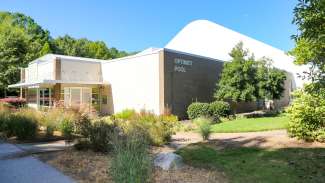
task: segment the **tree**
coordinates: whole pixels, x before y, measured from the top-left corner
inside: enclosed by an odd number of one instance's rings
[[[241,42],[234,47],[229,55],[233,58],[230,62],[226,62],[224,65],[219,82],[217,85],[217,89],[215,93],[215,98],[218,100],[224,100],[229,99],[235,102],[246,101],[255,101],[258,95],[257,80],[256,74],[257,72],[257,68],[254,60],[254,56],[249,56],[248,50],[243,50],[243,43]]]
[[[299,2],[294,9],[294,16],[293,23],[298,26],[298,34],[293,36],[296,45],[294,49],[289,53],[295,56],[295,63],[298,65],[309,65],[309,71],[307,71],[302,75],[303,79],[308,79],[312,82],[306,85],[300,90],[296,91],[294,94],[295,99],[288,109],[288,113],[290,114],[290,121],[288,125],[288,133],[292,136],[308,140],[316,140],[324,142],[325,140],[325,62],[325,0],[299,0]]]
[[[257,61],[258,68],[257,72],[258,88],[258,98],[261,99],[269,100],[280,99],[282,96],[284,89],[284,83],[286,79],[286,75],[285,72],[275,68],[272,66],[273,62],[271,59],[263,57],[261,60]]]
[[[122,57],[129,55],[129,54],[123,51],[120,51],[115,48],[114,47],[109,49],[103,41],[92,41],[85,38],[79,39],[72,38],[71,36],[67,35],[66,35],[62,37],[59,37],[53,40],[53,44],[55,48],[54,53],[65,55],[75,56],[92,58],[103,59],[108,59],[106,60]]]
[[[265,57],[258,61],[255,61],[254,55],[249,55],[249,51],[242,48],[244,43],[240,42],[233,48],[230,54],[232,58],[231,62],[226,62],[222,71],[221,75],[215,94],[215,98],[218,100],[231,100],[235,102],[234,107],[236,112],[236,103],[240,102],[243,101],[270,100],[278,99],[282,96],[284,89],[284,82],[286,78],[285,72],[277,69],[272,66],[272,60]]]
[[[31,18],[18,13],[0,12],[0,96],[5,96],[8,91],[7,86],[11,84],[15,83],[19,81],[19,73],[20,67],[26,67],[29,61],[33,60],[40,56],[40,51],[44,45],[49,39],[47,31],[42,30]]]
[[[52,51],[49,43],[47,41],[42,48],[40,52],[40,56],[46,55],[47,54],[52,53]]]
[[[299,0],[299,2],[294,9],[294,16],[293,23],[298,26],[298,34],[293,36],[296,43],[295,48],[289,53],[295,56],[295,63],[299,65],[308,65],[310,69],[301,76],[305,79],[311,80],[312,84],[307,86],[305,89],[311,93],[317,94],[321,93],[325,97],[325,34],[325,0]]]

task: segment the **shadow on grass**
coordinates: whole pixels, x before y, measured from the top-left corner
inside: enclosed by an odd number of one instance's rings
[[[254,147],[241,147],[247,144],[253,144],[257,145],[265,142],[265,138],[262,137],[254,138],[238,141],[239,137],[219,140],[212,142],[192,144],[177,151],[184,159],[185,162],[191,165],[211,169],[217,169],[226,173],[231,182],[324,182],[325,178],[325,148],[292,148],[270,149],[265,149]]]

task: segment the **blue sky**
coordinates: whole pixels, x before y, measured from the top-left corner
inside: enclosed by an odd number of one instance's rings
[[[153,1],[145,0],[130,1],[122,0],[50,0],[1,0],[0,7],[0,11],[21,12],[32,17],[38,23],[44,28],[50,31],[52,37],[55,37],[67,34],[77,38],[85,37],[92,40],[103,40],[109,47],[113,46],[126,51],[140,51],[148,47],[164,47],[185,25],[194,20],[201,19],[207,19],[283,50],[288,51],[294,46],[293,42],[289,37],[297,32],[296,27],[291,24],[293,15],[292,11],[297,1],[295,0],[228,0],[160,0]]]

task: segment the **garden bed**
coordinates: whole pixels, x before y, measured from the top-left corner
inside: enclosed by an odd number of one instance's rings
[[[77,151],[72,148],[65,151],[48,153],[41,154],[37,155],[39,159],[53,166],[67,175],[70,176],[78,182],[82,183],[95,182],[113,182],[113,181],[109,173],[109,168],[111,161],[111,155],[106,155],[101,153],[97,153],[92,151]],[[169,171],[164,171],[160,169],[155,168],[152,173],[152,182],[159,183],[181,183],[185,182],[190,183],[195,183],[200,182],[205,183],[209,183],[228,182],[224,175],[218,171],[213,170],[209,170],[202,168],[197,168],[190,166],[186,165],[183,169],[179,170]],[[154,149],[155,153],[160,151],[158,149]]]

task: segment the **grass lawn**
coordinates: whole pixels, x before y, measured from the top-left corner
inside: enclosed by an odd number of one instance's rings
[[[220,150],[216,150],[210,146],[203,144],[193,144],[177,151],[184,159],[185,162],[196,167],[204,167],[208,169],[217,169],[225,172],[227,177],[229,178],[231,182],[324,182],[325,178],[325,148],[296,148],[274,149],[262,149],[242,147],[238,148],[231,148]]]
[[[243,118],[237,119],[230,121],[228,121],[213,125],[212,130],[214,132],[218,133],[245,132],[265,131],[269,130],[282,129],[286,128],[287,123],[289,119],[288,118],[287,116],[280,116],[276,117],[272,117],[252,118]]]

